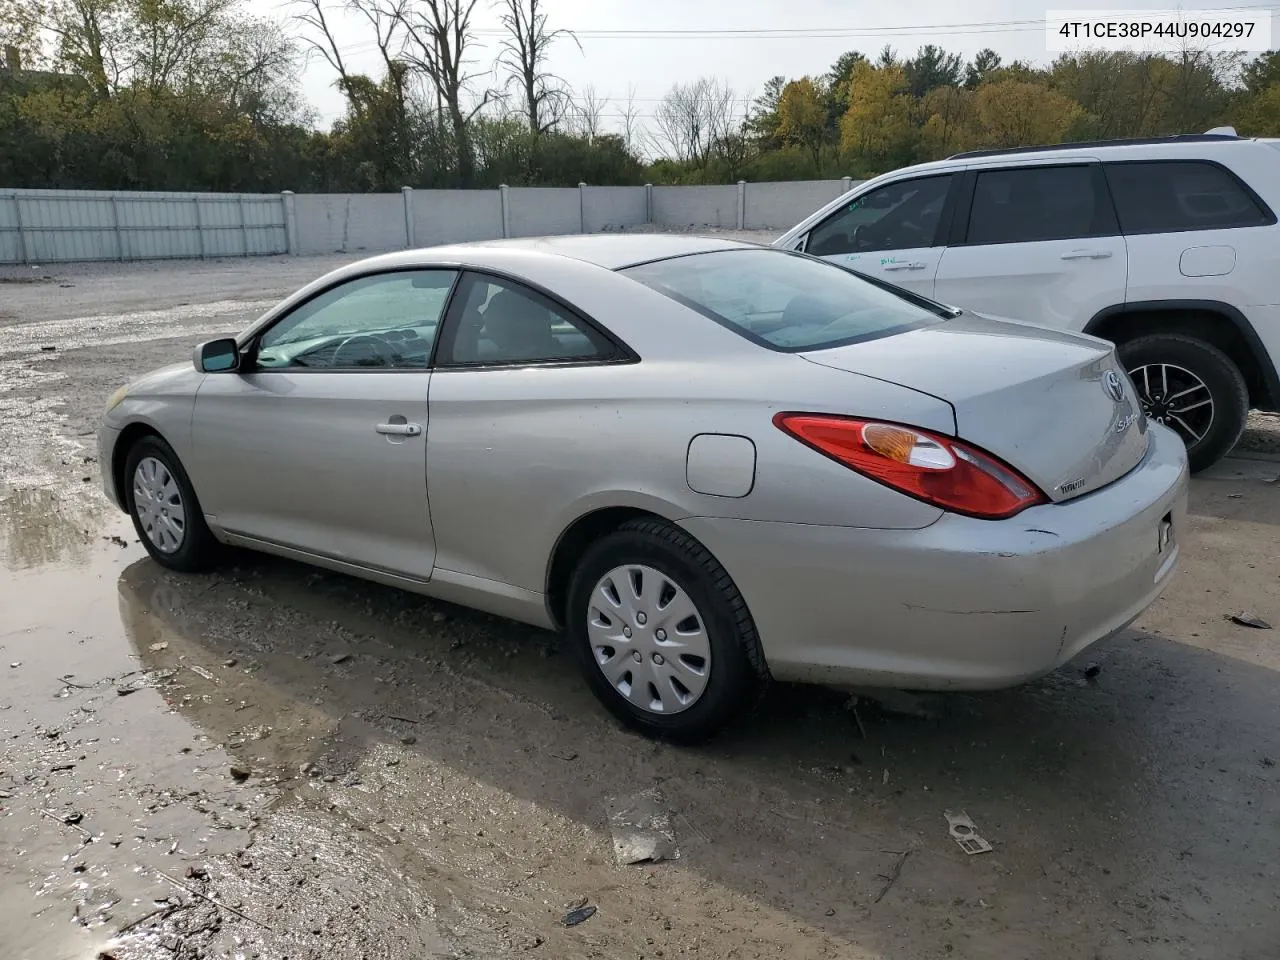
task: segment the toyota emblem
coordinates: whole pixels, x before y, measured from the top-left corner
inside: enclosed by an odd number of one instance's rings
[[[1108,370],[1103,377],[1103,386],[1106,393],[1117,403],[1121,402],[1124,397],[1124,389],[1122,380],[1114,370]]]

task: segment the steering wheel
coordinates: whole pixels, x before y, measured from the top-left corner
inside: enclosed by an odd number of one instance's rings
[[[333,366],[373,366],[365,361],[375,355],[381,361],[378,366],[394,366],[397,358],[390,346],[378,336],[368,334],[352,335],[341,342],[334,351],[332,357]],[[363,356],[346,357],[345,353],[350,349],[353,353],[359,349]]]

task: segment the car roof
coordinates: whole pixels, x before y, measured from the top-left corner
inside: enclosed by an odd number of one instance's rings
[[[370,259],[368,266],[376,259],[378,267],[408,267],[428,263],[455,262],[474,266],[497,265],[509,259],[502,255],[507,252],[531,253],[577,260],[611,270],[672,257],[734,249],[770,249],[765,245],[724,237],[646,233],[606,234],[516,238],[449,244],[393,253]]]

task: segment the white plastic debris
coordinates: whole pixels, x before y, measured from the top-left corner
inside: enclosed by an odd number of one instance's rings
[[[966,813],[962,812],[955,814],[949,811],[944,811],[944,816],[948,822],[950,834],[966,854],[973,855],[992,851],[992,845],[978,834],[976,826]]]

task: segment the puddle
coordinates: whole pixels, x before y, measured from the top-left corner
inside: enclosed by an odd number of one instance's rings
[[[377,947],[382,955],[420,958],[457,956],[431,919],[437,907],[406,854],[387,857],[387,844],[371,844],[363,826],[331,815],[330,782],[300,773],[300,766],[332,753],[342,716],[258,678],[252,644],[218,621],[224,577],[184,578],[159,569],[136,543],[131,524],[99,497],[52,486],[8,490],[0,504],[0,791],[0,918],[7,959],[83,960],[105,950],[119,960],[207,956],[329,956],[332,945]],[[195,605],[210,622],[196,635],[187,631]],[[244,608],[244,599],[226,599],[226,610]]]
[[[129,542],[137,538],[126,518],[111,506],[92,482],[84,484],[86,490],[59,488],[54,480],[44,486],[24,487],[0,487],[0,566],[14,572],[48,564],[84,564],[92,548],[113,535]]]

